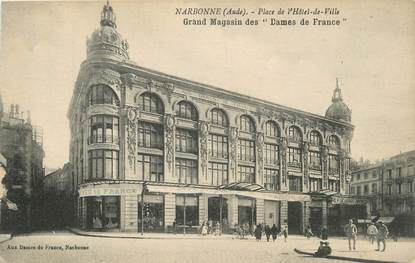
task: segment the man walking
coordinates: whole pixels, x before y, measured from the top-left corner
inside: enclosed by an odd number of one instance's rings
[[[371,243],[372,245],[374,241],[377,236],[378,232],[378,230],[374,224],[373,223],[369,223],[371,224],[369,225],[367,230],[367,234]]]
[[[387,227],[380,220],[377,236],[377,242],[378,248],[375,250],[378,251],[380,250],[380,244],[382,241],[383,245],[383,249],[380,251],[384,252],[386,248],[386,239],[388,235],[389,232]]]
[[[355,247],[357,232],[357,228],[355,224],[354,224],[352,219],[350,219],[349,222],[344,228],[345,233],[348,239],[349,249],[350,251],[351,249],[351,241],[353,241],[353,250],[357,249]]]

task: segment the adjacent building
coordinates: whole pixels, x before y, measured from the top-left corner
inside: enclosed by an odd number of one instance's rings
[[[81,229],[117,231],[138,231],[143,227],[145,231],[169,231],[174,224],[179,228],[184,225],[196,228],[205,221],[220,222],[224,230],[237,224],[251,224],[260,223],[281,225],[288,224],[291,233],[301,233],[311,220],[319,220],[320,224],[326,226],[333,195],[339,205],[346,190],[351,175],[349,171],[352,134],[354,127],[351,123],[351,111],[344,102],[338,84],[334,91],[331,104],[324,117],[310,113],[141,67],[129,59],[128,51],[129,45],[118,32],[112,7],[107,4],[102,10],[99,28],[87,40],[87,58],[81,65],[68,112],[71,132],[70,157],[74,187],[72,193],[76,201],[77,224]],[[323,193],[317,197],[311,193]]]
[[[353,196],[364,196],[370,200],[370,209],[372,218],[378,218],[382,221],[391,225],[403,235],[415,235],[415,194],[414,189],[415,185],[414,181],[415,175],[415,150],[396,155],[375,165],[361,169],[352,173],[352,177],[350,185],[350,194]]]
[[[26,120],[23,116],[23,112],[19,109],[19,105],[10,104],[10,111],[6,112],[0,97],[0,153],[3,155],[7,162],[6,174],[2,182],[7,191],[7,198],[13,206],[17,206],[16,211],[8,209],[3,205],[2,207],[1,220],[3,229],[26,230],[39,226],[39,219],[41,215],[42,191],[41,193],[44,173],[43,163],[44,153],[42,145],[42,138],[40,130],[30,123],[30,115]]]

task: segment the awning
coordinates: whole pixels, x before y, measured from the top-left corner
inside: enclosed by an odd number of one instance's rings
[[[381,222],[385,224],[388,224],[393,222],[395,218],[396,217],[381,217],[375,222]]]
[[[222,189],[236,190],[249,191],[257,191],[264,190],[264,188],[260,185],[252,183],[248,183],[234,182],[234,183],[223,185],[222,185],[217,188]]]
[[[310,201],[311,199],[308,195],[296,194],[264,192],[256,191],[246,191],[225,189],[215,188],[200,188],[185,186],[156,185],[146,185],[149,192],[169,193],[182,194],[202,194],[225,195],[235,195],[253,198],[258,199],[270,200],[275,201]]]

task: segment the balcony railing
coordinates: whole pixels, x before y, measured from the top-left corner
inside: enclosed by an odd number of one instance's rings
[[[107,136],[99,135],[93,135],[95,136],[90,136],[88,139],[88,144],[97,143],[108,143],[119,144],[119,137],[117,136],[105,135]]]
[[[286,163],[289,165],[287,166],[300,168],[302,167],[302,163],[297,161],[294,161]]]
[[[329,167],[329,172],[328,170],[329,175],[338,175],[339,173],[339,169],[330,169]]]

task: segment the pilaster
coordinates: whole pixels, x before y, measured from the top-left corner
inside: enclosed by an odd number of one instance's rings
[[[174,165],[175,161],[175,130],[176,122],[174,116],[170,114],[165,114],[164,136],[165,140],[164,159],[164,172],[165,182],[176,182],[178,181],[175,175],[175,169]]]
[[[326,200],[322,200],[322,223],[323,227],[327,228],[327,217],[328,213],[327,208],[327,202]]]
[[[125,231],[130,232],[134,232],[138,231],[138,223],[137,225],[138,219],[138,196],[136,195],[126,195],[128,196],[124,196],[124,227]]]
[[[281,202],[280,219],[280,223],[281,225],[285,225],[288,224],[288,201],[284,201],[286,200],[282,201]]]
[[[209,126],[207,122],[205,121],[199,121],[198,138],[199,138],[198,143],[199,155],[198,166],[199,164],[198,171],[199,171],[198,176],[198,180],[199,184],[208,184],[208,174],[207,170],[208,158],[208,152],[207,147],[209,131]]]
[[[280,163],[280,181],[281,191],[288,191],[288,187],[287,168],[287,156],[288,142],[286,138],[282,137],[280,139],[279,155]]]
[[[165,208],[164,214],[165,218],[164,219],[165,232],[167,232],[167,228],[170,226],[172,226],[174,221],[176,217],[176,195],[174,194],[169,193],[164,195],[164,210]]]
[[[237,155],[238,149],[238,141],[239,133],[238,128],[234,127],[230,127],[229,130],[229,179],[229,183],[238,181],[237,176],[237,165],[238,153]]]
[[[263,166],[264,160],[263,160],[264,140],[264,135],[262,132],[258,132],[256,135],[256,169],[255,182],[260,185],[263,185]]]
[[[264,199],[256,199],[256,222],[257,224],[264,223]]]

